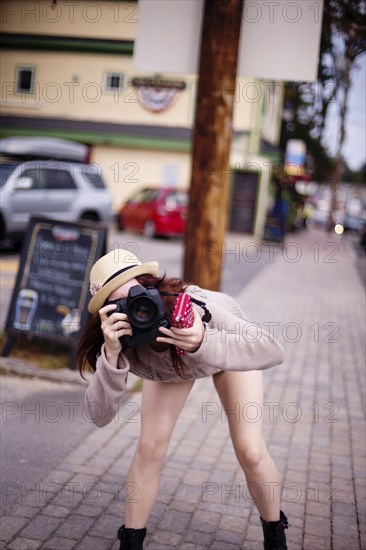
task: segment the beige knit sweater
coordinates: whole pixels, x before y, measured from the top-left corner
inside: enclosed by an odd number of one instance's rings
[[[282,363],[284,358],[282,346],[272,337],[255,323],[250,323],[235,300],[226,294],[205,290],[197,286],[189,286],[186,291],[193,297],[205,303],[212,316],[211,320],[206,326],[205,337],[199,349],[193,353],[186,353],[183,359],[186,367],[184,380],[192,380],[213,375],[221,371],[246,371],[267,369]],[[112,421],[124,397],[123,392],[126,386],[127,375],[130,371],[141,378],[158,381],[181,382],[182,378],[177,375],[173,368],[169,350],[160,353],[153,350],[148,344],[140,346],[137,350],[128,350],[119,356],[118,369],[111,366],[106,359],[103,345],[97,361],[96,370],[88,386],[85,397],[89,416],[97,426],[102,427]]]

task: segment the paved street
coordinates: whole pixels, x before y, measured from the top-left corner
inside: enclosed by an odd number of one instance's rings
[[[254,403],[243,408],[239,403],[235,414],[246,415],[249,421],[264,420],[266,438],[272,455],[283,477],[283,509],[291,521],[287,534],[289,550],[360,550],[366,548],[365,491],[365,429],[364,414],[365,392],[365,292],[348,239],[314,230],[288,236],[284,249],[252,246],[250,253],[257,251],[259,260],[248,256],[248,243],[234,237],[229,238],[223,256],[223,289],[236,297],[251,320],[275,335],[285,348],[285,364],[265,372],[265,404],[261,410]],[[32,549],[118,549],[116,530],[122,522],[125,500],[138,498],[139,488],[126,484],[126,473],[138,436],[140,394],[135,392],[123,405],[117,419],[103,429],[85,427],[87,422],[81,413],[75,420],[73,430],[81,429],[66,451],[54,456],[33,487],[19,476],[8,489],[18,492],[18,500],[9,504],[2,520],[1,547],[13,550]],[[174,433],[164,470],[159,497],[148,525],[147,550],[258,550],[263,548],[258,514],[250,498],[244,477],[236,462],[225,419],[211,381],[207,379],[196,382]],[[53,423],[53,431],[59,430],[61,440],[67,440],[67,417],[73,409],[71,401],[58,408],[49,404],[58,401],[51,392],[47,401],[43,393],[42,414],[52,418],[61,411],[62,420]],[[166,243],[159,259],[170,274],[177,263],[173,243]],[[143,258],[154,257],[149,243],[145,240],[137,253]],[[39,433],[34,443],[48,453],[47,441]],[[35,431],[34,418],[31,414],[24,422],[30,434]],[[14,441],[14,453],[21,443]]]
[[[2,418],[1,431],[1,499],[0,508],[4,514],[11,504],[18,499],[21,488],[30,487],[39,480],[57,463],[70,453],[73,448],[92,430],[92,423],[83,421],[83,398],[85,389],[80,385],[68,383],[56,383],[48,381],[10,376],[2,377],[1,386]]]

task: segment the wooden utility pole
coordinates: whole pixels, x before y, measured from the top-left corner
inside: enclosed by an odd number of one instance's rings
[[[239,41],[244,0],[206,0],[204,8],[199,69],[199,74],[192,156],[192,170],[188,217],[187,221],[184,266],[184,279],[212,290],[220,290],[221,272],[226,230],[230,176],[230,151],[233,131],[232,126]]]

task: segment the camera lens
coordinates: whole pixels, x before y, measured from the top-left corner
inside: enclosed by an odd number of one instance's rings
[[[131,323],[140,326],[150,325],[154,321],[156,317],[156,307],[155,303],[151,300],[143,297],[144,298],[136,299],[130,304],[129,313],[129,318]]]

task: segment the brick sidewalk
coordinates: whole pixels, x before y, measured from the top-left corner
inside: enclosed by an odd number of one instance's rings
[[[352,253],[340,238],[319,232],[311,231],[289,237],[283,250],[237,297],[248,317],[274,334],[285,347],[286,364],[265,372],[265,405],[261,411],[254,405],[244,411],[252,421],[261,414],[265,422],[265,435],[272,455],[283,477],[284,486],[282,506],[291,524],[287,534],[289,550],[360,550],[366,548],[365,523],[365,433],[364,412],[365,384],[365,299],[364,290],[352,261]],[[244,477],[236,462],[228,432],[212,383],[210,379],[196,382],[174,433],[162,479],[160,494],[149,522],[145,550],[233,550],[237,549],[262,550],[262,535],[257,511],[250,500]],[[3,549],[86,549],[91,550],[118,549],[115,532],[122,521],[125,498],[139,498],[135,487],[125,485],[126,474],[137,439],[139,424],[139,394],[135,394],[120,410],[119,420],[102,429],[97,428],[29,494],[25,495],[2,522]],[[238,278],[246,263],[238,259]],[[271,247],[262,247],[261,254],[271,254]]]

